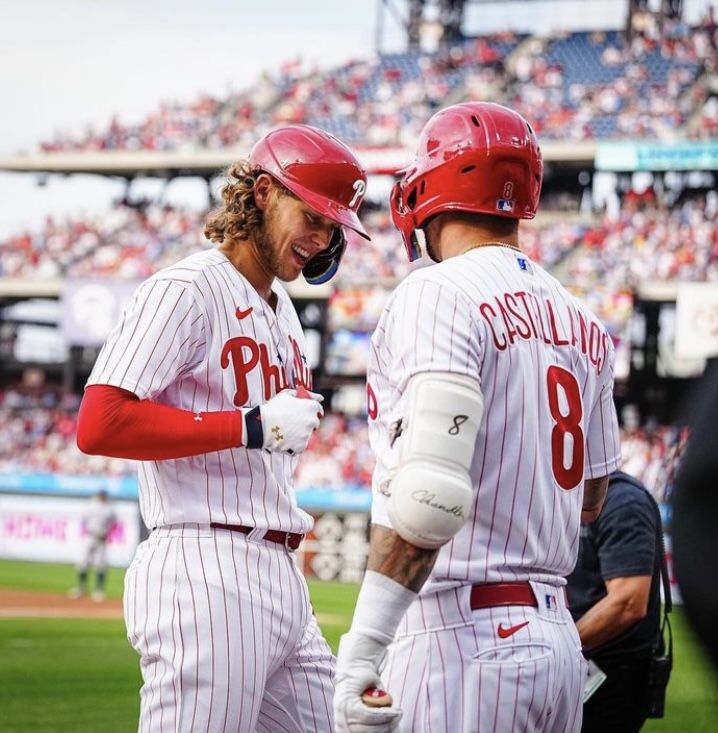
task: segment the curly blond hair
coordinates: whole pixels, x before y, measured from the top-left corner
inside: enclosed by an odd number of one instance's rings
[[[257,229],[261,227],[263,220],[263,213],[256,205],[254,197],[254,189],[260,169],[251,167],[247,161],[239,161],[229,166],[225,173],[227,180],[221,192],[223,206],[211,212],[208,216],[204,231],[205,236],[213,242],[221,243],[227,240],[245,240],[250,238]]]

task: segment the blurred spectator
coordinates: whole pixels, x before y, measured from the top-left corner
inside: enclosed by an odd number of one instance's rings
[[[688,432],[685,427],[671,426],[662,426],[650,421],[641,426],[625,426],[621,433],[622,470],[640,480],[657,501],[662,502],[670,501],[678,465],[688,438]]]
[[[621,471],[610,474],[608,491],[602,511],[595,521],[581,526],[578,558],[575,568],[567,580],[566,588],[570,610],[576,623],[584,656],[588,659],[592,677],[602,672],[604,680],[584,704],[581,733],[638,733],[651,711],[651,658],[658,648],[663,652],[661,626],[661,569],[664,559],[660,513],[655,502],[636,479]]]

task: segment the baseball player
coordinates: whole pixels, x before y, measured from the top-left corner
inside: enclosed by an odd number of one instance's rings
[[[330,134],[300,124],[271,131],[254,146],[247,160],[231,166],[221,208],[209,217],[204,234],[219,246],[193,255],[151,277],[141,287],[101,351],[88,382],[79,416],[78,443],[85,452],[139,459],[140,511],[152,535],[139,547],[125,578],[125,613],[129,640],[142,658],[140,731],[294,731],[332,731],[333,657],[312,613],[306,584],[292,554],[312,526],[312,518],[297,506],[292,480],[296,464],[321,416],[321,396],[313,392],[303,333],[294,306],[277,279],[292,281],[302,273],[311,284],[325,281],[336,272],[345,248],[344,227],[368,238],[357,214],[366,186],[366,174],[350,150]]]
[[[423,229],[426,249],[437,265],[411,273],[390,298],[373,336],[367,386],[370,440],[378,462],[373,477],[372,533],[368,565],[350,631],[342,638],[338,655],[335,713],[338,731],[574,731],[580,728],[583,663],[579,639],[565,602],[564,579],[576,562],[580,520],[597,518],[606,492],[607,476],[619,463],[618,425],[612,398],[613,347],[599,320],[519,248],[519,220],[535,216],[542,182],[542,158],[533,130],[519,114],[496,104],[469,103],[448,107],[431,118],[421,133],[417,155],[391,193],[392,215],[412,260],[421,254],[416,229]]]
[[[92,594],[93,600],[100,602],[105,599],[106,565],[106,557],[107,541],[110,533],[117,520],[115,512],[108,500],[108,492],[101,489],[89,503],[82,516],[82,526],[86,535],[81,558],[77,566],[77,586],[70,591],[68,595],[72,598],[81,598],[87,593],[88,581],[88,574],[91,566],[95,568],[95,589]]]

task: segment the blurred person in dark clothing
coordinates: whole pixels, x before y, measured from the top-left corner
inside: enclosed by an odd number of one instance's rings
[[[649,703],[648,698],[650,659],[660,633],[661,600],[660,596],[662,545],[659,539],[660,517],[655,500],[638,480],[618,470],[610,475],[608,491],[602,512],[594,523],[582,524],[577,565],[566,581],[569,607],[578,629],[585,657],[592,663],[589,684],[594,676],[607,676],[584,704],[582,732],[607,731],[614,733],[631,733],[640,729],[648,715]]]

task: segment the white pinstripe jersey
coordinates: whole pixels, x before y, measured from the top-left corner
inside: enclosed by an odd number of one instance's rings
[[[569,574],[576,561],[584,478],[606,476],[620,464],[617,418],[612,398],[614,353],[611,339],[597,319],[554,279],[526,256],[509,248],[493,246],[474,250],[411,274],[398,286],[384,310],[374,334],[367,377],[370,442],[377,459],[373,480],[372,522],[391,527],[386,510],[386,487],[396,466],[401,436],[391,445],[392,426],[405,414],[403,395],[412,374],[443,370],[471,376],[480,382],[485,405],[471,472],[475,500],[467,522],[454,539],[442,548],[424,593],[449,585],[517,580],[555,581]]]
[[[129,390],[141,398],[199,413],[255,406],[265,402],[284,387],[302,384],[311,389],[311,371],[306,364],[304,338],[299,319],[286,291],[277,282],[272,286],[278,297],[276,314],[221,252],[207,249],[159,272],[142,284],[100,353],[87,384],[106,384]],[[306,533],[314,520],[297,506],[291,482],[297,457],[239,447],[175,460],[139,462],[140,509],[147,527],[189,522],[204,523],[211,521]]]

